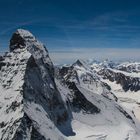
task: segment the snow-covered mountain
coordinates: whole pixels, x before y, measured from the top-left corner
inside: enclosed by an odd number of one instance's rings
[[[76,85],[83,95],[93,103],[100,109],[100,112],[101,113],[96,114],[97,118],[92,118],[93,116],[89,119],[89,115],[85,115],[86,120],[91,120],[90,121],[90,124],[93,124],[95,132],[92,129],[92,133],[94,133],[93,138],[91,134],[91,137],[85,136],[83,139],[89,138],[90,139],[105,139],[109,140],[124,139],[138,139],[135,137],[139,132],[137,134],[132,132],[132,133],[128,130],[127,129],[124,133],[124,128],[120,128],[122,127],[120,125],[124,123],[125,121],[119,118],[118,114],[122,112],[125,117],[130,121],[130,120],[135,124],[137,128],[135,129],[139,129],[139,121],[133,109],[125,106],[121,103],[120,96],[117,95],[118,92],[115,92],[114,87],[117,87],[120,84],[116,83],[116,84],[113,88],[112,84],[116,82],[112,83],[107,77],[105,80],[104,75],[103,76],[100,72],[104,69],[111,69],[109,64],[104,65],[100,63],[96,63],[88,65],[88,64],[81,60],[77,60],[73,65],[69,66],[63,66],[59,71],[59,79],[61,79],[63,84],[65,83],[68,87],[69,89],[69,84],[71,83]],[[105,132],[106,136],[100,137],[96,136],[96,133],[102,134],[101,133],[100,129],[104,132]],[[84,129],[78,129],[78,132],[82,134],[83,131],[88,132]],[[122,133],[116,133],[117,128],[118,126]],[[131,106],[136,105],[138,108],[138,101],[136,104],[136,102]],[[99,122],[101,123],[94,123],[98,121],[97,117],[98,118],[100,118]],[[82,139],[79,134],[79,137],[76,137],[76,139]],[[121,86],[120,86],[123,91],[122,94],[126,93],[125,92]],[[76,119],[81,122],[84,122],[80,119]],[[105,106],[106,107],[101,106],[102,102]],[[108,123],[108,120],[110,120],[111,124]],[[111,127],[111,131],[107,129]],[[115,115],[116,116],[114,121],[113,119]],[[116,65],[115,63],[113,67],[117,66]],[[117,127],[115,124],[118,122]],[[105,101],[110,101],[111,103],[107,102]],[[86,122],[83,123],[87,125],[87,122],[85,123]],[[82,114],[76,115],[79,116]],[[101,118],[100,115],[100,114],[102,114]],[[96,101],[98,102],[96,105]],[[90,127],[91,125],[88,124]],[[84,132],[83,135],[84,137]]]
[[[3,59],[0,63],[2,64],[0,74],[0,115],[1,113],[0,122],[0,139],[3,140],[23,140],[27,139],[45,140],[50,138],[54,140],[59,139],[64,136],[60,133],[66,133],[62,130],[64,124],[70,129],[66,131],[71,131],[70,126],[69,118],[69,114],[56,87],[54,80],[54,70],[53,65],[49,57],[48,52],[42,43],[41,43],[29,32],[24,30],[18,29],[13,35],[10,41],[10,52],[4,55]]]
[[[100,76],[101,81],[106,83],[110,88],[111,92],[115,94],[115,97],[116,95],[118,99],[118,103],[128,110],[132,112],[139,121],[140,121],[140,82],[140,81],[139,62],[130,62],[114,63],[112,68],[108,65],[107,67],[100,66],[102,65],[100,64],[104,62],[96,63],[94,62],[90,64],[91,69],[95,71],[94,72]]]
[[[96,63],[97,64],[88,64],[82,60],[78,60],[73,64],[69,66],[65,66],[54,68],[53,64],[50,58],[46,47],[41,43],[28,31],[19,28],[12,36],[10,43],[9,52],[0,57],[0,115],[1,113],[0,122],[0,139],[3,140],[87,140],[140,140],[140,121],[138,115],[138,111],[133,109],[139,109],[139,100],[135,101],[140,95],[138,95],[139,89],[139,77],[137,77],[138,73],[123,71],[119,67],[112,65]],[[134,87],[130,87],[125,90],[124,85],[124,81]],[[129,98],[125,96],[127,92]],[[131,93],[135,96],[131,98]]]
[[[140,63],[138,62],[124,62],[126,63],[122,63],[116,67],[118,69],[124,71],[131,72],[129,73],[134,72],[139,73],[140,71]]]

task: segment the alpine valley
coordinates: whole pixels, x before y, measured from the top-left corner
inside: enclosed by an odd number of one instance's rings
[[[110,61],[105,61],[101,62],[95,61],[85,62],[82,60],[78,60],[74,63],[70,65],[58,66],[60,67],[54,66],[49,56],[48,49],[41,43],[28,31],[19,28],[12,36],[10,40],[9,51],[0,56],[0,140],[140,140],[140,63],[136,62],[115,63]]]

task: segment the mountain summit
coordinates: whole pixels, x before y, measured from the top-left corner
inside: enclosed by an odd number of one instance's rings
[[[6,64],[2,66],[0,74],[1,75],[0,80],[1,96],[0,94],[1,107],[0,112],[1,116],[0,123],[1,128],[0,131],[0,136],[2,140],[6,139],[10,140],[11,139],[21,140],[22,139],[46,139],[52,137],[52,139],[57,139],[61,136],[56,135],[58,130],[59,129],[61,132],[61,128],[57,128],[60,125],[65,123],[68,119],[68,113],[66,108],[56,87],[54,80],[54,69],[53,64],[50,59],[48,52],[43,44],[36,40],[34,36],[29,32],[25,30],[19,29],[12,35],[10,42],[10,53],[6,54],[2,63]],[[69,126],[68,122],[66,126]]]
[[[10,41],[10,51],[13,51],[15,49],[26,47],[26,43],[29,42],[36,42],[37,40],[35,38],[29,31],[21,29],[18,29],[12,36],[11,40]]]

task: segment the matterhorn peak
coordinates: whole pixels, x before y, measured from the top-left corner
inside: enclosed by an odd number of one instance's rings
[[[35,37],[28,31],[23,29],[17,29],[17,31],[13,33],[13,34],[10,40],[10,51],[12,51],[16,49],[19,49],[20,47],[20,49],[25,47],[27,42],[31,42],[29,43],[33,42],[37,42]]]
[[[33,34],[27,30],[23,29],[17,29],[16,33],[20,35],[20,36],[24,38],[29,38],[27,37],[31,38],[34,38]]]
[[[61,139],[62,134],[59,134],[59,132],[65,133],[62,128],[59,127],[62,125],[65,127],[65,122],[70,129],[66,132],[72,133],[70,122],[66,123],[70,119],[69,113],[56,86],[54,74],[54,68],[48,52],[45,46],[41,43],[28,31],[22,29],[18,29],[12,36],[10,43],[10,52],[5,54],[4,58],[0,58],[1,59],[0,80],[0,115],[1,113],[0,122],[0,140],[24,140],[22,139],[31,140],[49,140],[47,139],[56,140]]]
[[[32,55],[37,59],[43,59],[44,63],[49,63],[47,64],[52,65],[52,63],[49,57],[49,56],[48,52],[46,48],[42,43],[37,40],[33,34],[26,30],[22,29],[16,29],[18,30],[14,33],[13,34],[10,40],[10,44],[9,49],[10,47],[10,52],[21,52],[21,50],[24,51],[28,52],[28,54]]]

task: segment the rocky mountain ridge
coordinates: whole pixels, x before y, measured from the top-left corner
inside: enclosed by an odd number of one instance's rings
[[[0,122],[0,139],[3,140],[74,140],[98,139],[115,140],[131,140],[129,139],[139,140],[140,136],[140,126],[138,121],[132,111],[125,110],[125,108],[119,104],[117,96],[111,90],[108,84],[102,80],[100,75],[92,69],[84,62],[80,60],[68,67],[58,68],[56,72],[46,47],[35,38],[28,30],[18,29],[12,36],[10,41],[9,52],[0,57],[0,115],[1,113]],[[121,130],[121,133],[117,130]]]

